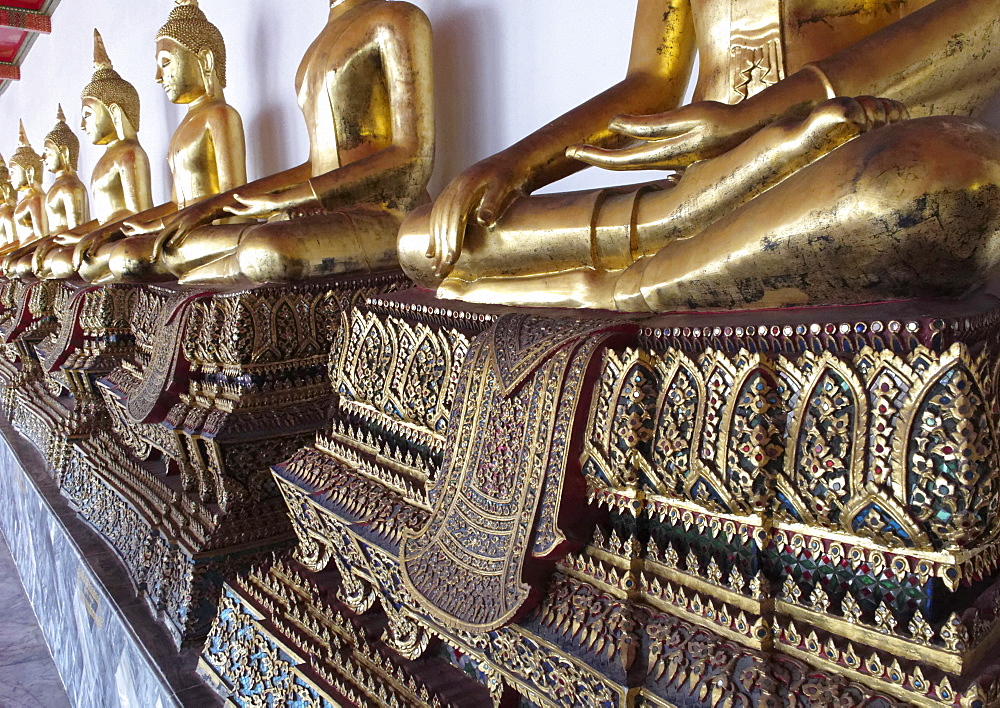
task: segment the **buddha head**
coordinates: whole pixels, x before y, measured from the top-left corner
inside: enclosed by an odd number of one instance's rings
[[[0,205],[4,205],[13,206],[15,199],[15,191],[11,184],[10,175],[6,163],[0,154]]]
[[[156,37],[157,53],[157,65],[156,80],[161,83],[168,99],[175,103],[190,103],[205,95],[215,96],[226,86],[226,53],[223,38],[217,27],[208,21],[195,0],[176,0],[177,4],[170,14],[167,22],[158,32]]]
[[[42,161],[40,157],[30,146],[22,121],[19,128],[19,145],[9,162],[11,183],[15,190],[21,190],[33,185],[38,186],[41,180],[42,168]]]
[[[66,123],[65,118],[61,105],[58,105],[56,126],[45,136],[42,158],[45,166],[50,172],[57,173],[69,170],[75,171],[78,163],[80,145],[79,140]]]
[[[82,103],[82,121],[81,126],[93,144],[102,145],[107,144],[115,140],[133,136],[139,127],[140,105],[138,93],[132,84],[122,78],[114,69],[105,49],[100,33],[94,29],[94,73],[90,82],[84,89],[81,95]]]

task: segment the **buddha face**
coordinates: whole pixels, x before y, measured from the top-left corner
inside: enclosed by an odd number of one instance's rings
[[[10,178],[12,187],[16,190],[21,190],[28,186],[28,179],[26,171],[18,164],[12,161],[9,165]]]
[[[89,97],[82,100],[82,117],[81,126],[93,144],[102,145],[109,143],[117,137],[117,131],[110,112],[102,101]]]
[[[156,79],[162,86],[169,100],[174,103],[184,104],[189,103],[206,94],[205,79],[201,62],[196,54],[168,38],[162,38],[157,43],[157,64]]]
[[[64,161],[60,150],[55,144],[48,140],[44,141],[44,147],[42,155],[43,163],[46,169],[53,173],[56,173],[64,169]]]

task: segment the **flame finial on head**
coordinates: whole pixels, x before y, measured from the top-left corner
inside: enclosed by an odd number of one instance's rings
[[[78,162],[80,145],[79,140],[70,128],[66,122],[64,113],[60,103],[57,113],[57,121],[55,127],[45,137],[45,142],[50,142],[55,146],[59,148],[67,148],[68,152],[69,164],[74,170],[77,168]]]
[[[19,166],[26,171],[34,170],[35,181],[39,181],[41,177],[42,167],[42,162],[40,157],[34,150],[29,143],[22,119],[19,122],[19,145],[12,157],[10,162]]]
[[[113,66],[105,47],[103,39],[96,27],[94,30],[94,56],[93,61],[95,70],[99,70],[104,69],[109,70],[113,70]]]
[[[135,130],[139,130],[140,106],[138,93],[132,84],[122,78],[114,69],[100,34],[95,27],[94,34],[94,73],[90,83],[84,88],[80,99],[91,98],[99,101],[109,108],[117,104]]]

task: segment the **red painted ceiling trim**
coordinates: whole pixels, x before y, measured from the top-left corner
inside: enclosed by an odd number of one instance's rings
[[[21,29],[32,32],[36,32],[48,34],[51,33],[51,18],[45,15],[16,11],[0,5],[0,26],[11,27]]]
[[[0,3],[0,7],[6,7],[11,9],[24,10],[35,12],[42,12],[46,10],[46,0],[5,0]]]

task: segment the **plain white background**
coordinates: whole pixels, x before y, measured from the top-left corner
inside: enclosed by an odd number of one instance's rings
[[[636,0],[411,0],[428,14],[433,25],[436,92],[437,152],[432,195],[467,165],[499,150],[623,78],[627,66]],[[0,153],[7,159],[17,146],[17,119],[23,118],[31,143],[40,154],[44,137],[54,125],[57,103],[62,103],[69,122],[81,139],[80,175],[86,183],[103,148],[89,144],[80,128],[80,92],[92,75],[93,27],[100,29],[116,70],[135,85],[143,102],[139,136],[153,164],[153,191],[157,204],[170,198],[170,177],[165,158],[167,142],[186,109],[168,102],[155,80],[154,37],[174,4],[172,0],[63,0],[54,13],[52,34],[39,36],[21,68],[22,78],[0,95]],[[201,0],[201,7],[222,32],[229,52],[227,100],[242,114],[247,136],[249,177],[253,179],[305,161],[308,153],[306,134],[294,94],[294,74],[303,53],[328,18],[329,0]],[[615,173],[589,169],[557,184],[560,190],[633,182],[651,177],[648,173]]]

